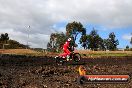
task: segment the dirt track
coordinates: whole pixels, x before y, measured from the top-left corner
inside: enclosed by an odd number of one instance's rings
[[[92,88],[131,88],[132,86],[132,81],[131,79],[129,83],[119,84],[89,84],[79,85],[76,83],[76,79],[79,75],[77,70],[80,65],[84,65],[87,69],[87,74],[130,74],[131,77],[132,73],[132,57],[116,58],[100,58],[102,59],[97,58],[91,59],[93,58],[83,58],[83,60],[77,64],[70,62],[66,64],[63,66],[57,66],[55,63],[54,59],[50,57],[33,57],[19,56],[15,56],[3,55],[5,56],[0,56],[0,88],[44,88],[85,88],[83,87]]]

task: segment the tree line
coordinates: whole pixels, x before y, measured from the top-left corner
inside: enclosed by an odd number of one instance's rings
[[[8,33],[2,33],[0,36],[0,49],[20,49],[27,48],[27,46],[23,44],[21,44],[18,42],[14,40],[11,40],[9,37]]]
[[[84,49],[88,49],[96,51],[99,50],[109,50],[111,51],[118,50],[117,47],[119,44],[119,42],[114,32],[109,33],[108,37],[105,39],[101,38],[100,35],[99,35],[97,30],[93,28],[91,32],[88,34],[86,34],[86,28],[84,28],[82,24],[79,22],[75,22],[75,21],[71,23],[68,23],[66,26],[66,33],[52,33],[50,36],[50,40],[47,45],[47,50],[52,51],[60,51],[62,49],[62,45],[63,45],[67,38],[71,37],[73,41],[72,41],[70,45],[77,47],[77,44],[75,42],[78,37],[79,37],[78,34],[81,34],[81,38],[79,40],[79,44],[81,44],[81,45]],[[132,37],[130,43],[132,44]]]

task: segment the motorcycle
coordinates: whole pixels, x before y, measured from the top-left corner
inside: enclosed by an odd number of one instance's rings
[[[69,47],[70,52],[71,51],[69,59],[69,61],[75,61],[73,62],[78,63],[81,59],[81,55],[80,54],[75,52],[73,47]],[[58,65],[62,65],[66,62],[68,62],[67,59],[60,56],[56,56],[55,58],[57,66]]]

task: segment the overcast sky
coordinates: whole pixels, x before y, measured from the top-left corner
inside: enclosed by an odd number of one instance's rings
[[[76,21],[80,22],[86,27],[88,31],[92,27],[96,27],[99,32],[104,31],[104,33],[99,35],[103,37],[109,34],[105,34],[105,32],[112,32],[110,31],[116,32],[118,31],[122,33],[117,35],[121,40],[128,43],[131,37],[130,32],[132,32],[132,9],[131,11],[132,5],[132,0],[0,0],[0,33],[9,33],[9,35],[11,39],[19,41],[21,43],[26,44],[27,40],[27,36],[28,30],[29,32],[29,39],[31,47],[35,47],[46,48],[47,43],[49,39],[50,34],[56,32],[54,31],[65,32],[65,25],[69,22]],[[30,25],[30,30],[29,30],[28,25]],[[119,46],[121,47],[125,47],[124,44],[123,46]],[[119,44],[122,45],[123,43]]]

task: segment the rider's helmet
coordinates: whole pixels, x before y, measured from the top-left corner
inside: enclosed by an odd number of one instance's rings
[[[68,40],[69,42],[73,39],[69,38],[68,38],[67,42]]]

